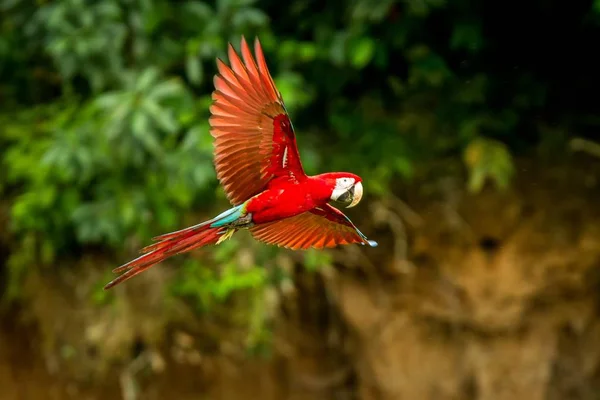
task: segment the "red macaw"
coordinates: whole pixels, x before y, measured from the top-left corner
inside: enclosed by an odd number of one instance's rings
[[[113,270],[122,274],[104,287],[108,289],[140,273],[171,256],[193,250],[209,244],[218,244],[232,236],[238,229],[247,228],[257,240],[292,249],[321,248],[353,243],[377,246],[376,242],[368,240],[342,212],[330,205],[328,201],[336,201],[350,208],[358,204],[362,197],[363,189],[360,177],[352,173],[338,172],[307,176],[301,164],[294,131],[282,98],[268,70],[260,42],[255,40],[255,60],[243,36],[241,42],[241,59],[230,43],[228,49],[230,67],[217,58],[218,73],[214,79],[215,90],[212,95],[214,101],[210,108],[211,134],[214,138],[216,172],[230,202],[236,206],[211,219],[191,227],[154,238],[155,243],[142,249],[143,256]]]

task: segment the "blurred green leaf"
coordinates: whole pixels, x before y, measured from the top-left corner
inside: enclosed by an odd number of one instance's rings
[[[470,175],[468,186],[470,191],[475,193],[481,191],[487,179],[492,178],[500,189],[506,189],[514,172],[512,158],[508,149],[503,143],[487,138],[477,138],[471,142],[465,150],[463,158],[465,163],[469,169]]]
[[[352,64],[356,67],[360,69],[365,67],[372,59],[375,51],[375,42],[371,39],[367,37],[364,37],[359,39],[353,47],[351,51],[351,56]]]
[[[474,53],[481,50],[483,47],[483,38],[480,24],[476,23],[462,23],[455,26],[450,39],[450,46],[454,49],[464,49]]]
[[[198,58],[193,56],[188,56],[186,60],[186,72],[189,79],[193,84],[198,84],[202,81],[203,77],[203,68],[202,64]]]
[[[304,265],[308,270],[315,271],[319,270],[319,269],[331,266],[333,260],[330,253],[317,250],[313,249],[309,249],[304,252]]]

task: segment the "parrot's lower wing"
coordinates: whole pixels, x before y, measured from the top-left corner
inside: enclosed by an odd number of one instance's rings
[[[374,247],[378,246],[376,242],[368,240],[356,227],[347,216],[333,206],[327,204],[322,207],[318,207],[310,211],[285,219],[255,226],[249,229],[257,240],[287,248],[296,250],[300,249],[332,247],[339,245],[355,243],[367,244]]]

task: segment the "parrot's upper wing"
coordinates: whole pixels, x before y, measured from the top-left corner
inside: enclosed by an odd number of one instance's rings
[[[293,128],[285,108],[283,100],[269,73],[261,46],[257,38],[255,42],[256,62],[247,43],[242,36],[241,51],[243,62],[230,43],[228,53],[231,68],[218,59],[217,63],[219,72],[214,78],[215,90],[212,95],[214,102],[210,109],[211,113],[210,122],[212,135],[215,139],[215,164],[217,175],[230,201],[237,205],[263,190],[268,182],[275,177],[284,177],[297,181],[304,180],[306,176],[301,165]]]
[[[356,243],[367,244],[371,246],[377,246],[376,242],[368,240],[355,226],[345,214],[327,203],[326,205],[292,217],[269,223],[257,225],[249,229],[257,240],[296,250],[300,249],[332,247],[344,244]]]

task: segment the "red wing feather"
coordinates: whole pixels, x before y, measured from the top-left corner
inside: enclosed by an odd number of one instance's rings
[[[249,229],[257,240],[296,250],[300,249],[332,247],[346,244],[357,243],[377,245],[373,242],[369,242],[366,238],[342,212],[327,203],[324,207],[319,207],[307,212],[281,220],[255,226]]]
[[[262,49],[258,39],[255,42],[256,62],[248,45],[242,36],[241,47],[242,60],[230,44],[228,54],[231,67],[217,59],[218,73],[214,80],[215,90],[212,95],[214,102],[210,109],[211,113],[210,122],[212,135],[215,139],[215,164],[217,175],[229,199],[233,204],[238,205],[263,190],[273,177],[288,176],[297,180],[305,178],[298,152],[293,128],[282,99],[268,70]]]

